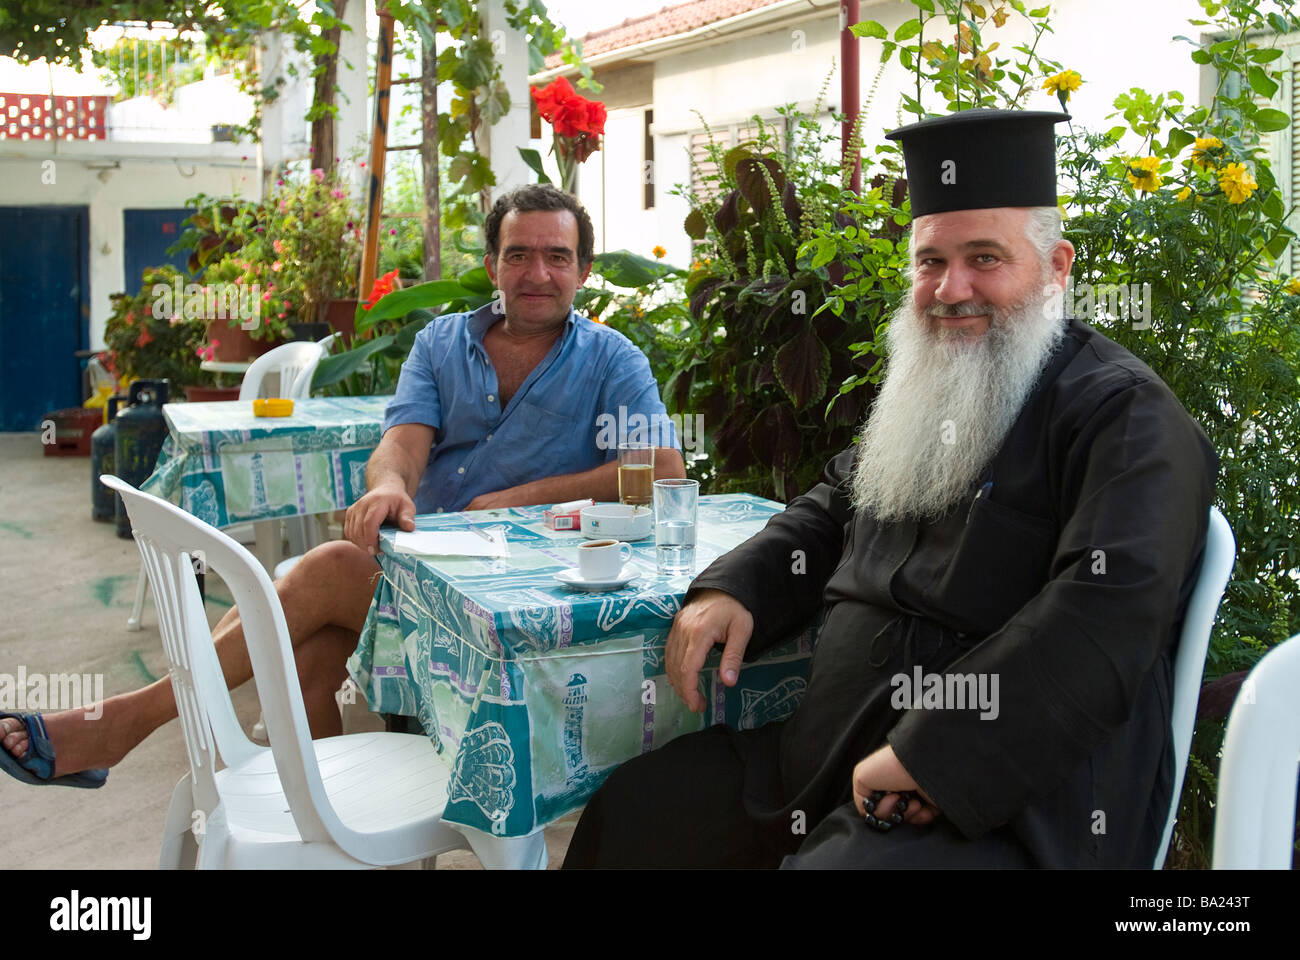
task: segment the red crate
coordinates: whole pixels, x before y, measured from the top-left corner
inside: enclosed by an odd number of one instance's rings
[[[39,430],[43,441],[47,434],[49,421],[54,422],[54,443],[42,443],[45,456],[89,456],[91,451],[91,435],[103,422],[103,410],[79,407],[65,409],[47,413],[42,419]]]

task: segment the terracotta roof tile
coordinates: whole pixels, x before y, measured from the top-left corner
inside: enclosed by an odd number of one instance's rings
[[[658,13],[627,20],[620,24],[584,35],[581,39],[585,57],[691,31],[702,26],[774,4],[779,0],[692,0],[688,2],[662,8]],[[547,68],[559,66],[562,61],[557,53],[546,58]]]

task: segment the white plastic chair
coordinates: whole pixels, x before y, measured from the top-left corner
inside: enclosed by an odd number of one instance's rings
[[[318,342],[304,341],[284,344],[255,359],[246,372],[241,383],[239,400],[243,401],[255,399],[262,396],[276,396],[295,399],[309,398],[311,380],[317,365],[328,352],[335,335],[331,335]],[[278,388],[274,393],[270,392],[266,380],[273,375],[278,376]]]
[[[244,375],[240,388],[239,401],[249,401],[264,396],[276,395],[297,400],[310,397],[310,385],[318,364],[328,353],[336,335],[332,334],[316,342],[292,342],[277,347],[254,360]],[[301,553],[315,545],[319,540],[308,517],[286,520],[294,553]],[[129,631],[138,631],[141,627],[141,619],[146,592],[147,579],[142,564],[131,613],[127,625]],[[277,375],[280,388],[273,395],[266,380]],[[238,536],[241,528],[235,528],[230,531],[238,539],[248,539]]]
[[[198,836],[197,866],[235,868],[325,867],[360,868],[411,863],[468,845],[460,832],[441,821],[450,776],[427,737],[374,732],[311,741],[283,610],[267,573],[250,553],[231,538],[160,498],[139,492],[115,476],[104,475],[101,481],[122,495],[157,600],[162,638],[191,769],[176,786],[168,813],[159,866],[180,868],[192,831]],[[259,695],[270,733],[270,748],[254,745],[240,729],[211,637],[193,571],[200,562],[219,573],[231,589],[239,609]],[[215,770],[218,755],[226,767]]]
[[[1212,860],[1212,869],[1266,869],[1289,870],[1293,863],[1296,816],[1297,761],[1300,756],[1300,712],[1297,708],[1297,694],[1300,690],[1300,634],[1271,649],[1255,666],[1243,684],[1229,716],[1219,773]]]
[[[1196,585],[1188,603],[1173,669],[1173,697],[1171,723],[1176,765],[1174,786],[1169,814],[1161,843],[1152,868],[1160,871],[1164,864],[1176,820],[1191,744],[1209,640],[1216,614],[1235,561],[1235,540],[1230,526],[1217,508],[1211,506],[1205,547]]]

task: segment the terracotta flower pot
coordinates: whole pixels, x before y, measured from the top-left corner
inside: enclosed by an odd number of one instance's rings
[[[264,354],[279,344],[279,339],[253,339],[248,332],[238,325],[230,326],[228,320],[222,319],[207,320],[206,342],[211,343],[216,342],[213,359],[221,361],[246,362]]]
[[[358,303],[358,299],[331,300],[328,305],[325,318],[333,332],[338,333],[344,347],[350,346],[355,336],[355,314]]]
[[[188,401],[195,402],[229,401],[238,400],[240,391],[240,387],[224,387],[189,386],[185,388]]]

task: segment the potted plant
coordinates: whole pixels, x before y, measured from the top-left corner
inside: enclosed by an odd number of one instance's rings
[[[243,303],[244,295],[252,296],[259,309],[256,324],[241,316],[239,323],[213,324],[211,335],[218,359],[236,359],[220,341],[242,342],[245,336],[265,349],[285,339],[317,339],[332,330],[350,335],[356,304],[356,285],[361,249],[360,216],[343,179],[316,168],[300,179],[287,174],[276,181],[274,192],[261,202],[217,201],[201,195],[192,201],[200,210],[187,221],[187,231],[175,249],[190,249],[189,269],[207,286],[233,285]]]
[[[133,294],[113,294],[113,311],[107,321],[104,336],[106,349],[102,359],[108,369],[120,379],[166,379],[178,387],[184,386],[192,399],[234,399],[238,393],[238,386],[231,389],[215,387],[215,376],[202,370],[200,364],[207,349],[205,320],[188,316],[182,305],[177,308],[174,295],[178,279],[183,290],[186,276],[169,265],[145,270],[142,275],[142,286]],[[216,395],[203,393],[214,389],[224,392]]]
[[[356,286],[361,250],[360,215],[348,192],[347,182],[318,168],[301,180],[277,180],[277,189],[264,203],[258,232],[239,254],[260,283],[268,310],[263,315],[267,327],[317,338],[329,332],[329,327],[312,329],[294,325],[329,324],[331,302],[353,301],[334,310],[333,330],[350,333],[345,327],[355,311]]]
[[[173,299],[188,318],[205,320],[205,359],[244,362],[266,352],[283,340],[284,325],[263,325],[270,308],[263,296],[267,289],[257,267],[242,251],[264,231],[262,203],[236,200],[218,201],[201,194],[190,200],[197,212],[185,221],[186,231],[168,253],[189,249],[187,267],[192,277],[175,288]]]

